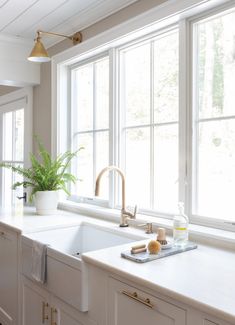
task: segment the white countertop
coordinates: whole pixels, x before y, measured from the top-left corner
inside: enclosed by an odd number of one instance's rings
[[[187,304],[235,324],[235,252],[211,247],[199,244],[197,249],[161,259],[142,264],[133,262],[120,257],[121,252],[130,248],[130,244],[119,246],[83,254],[83,258],[85,262],[95,265],[115,274],[119,275],[165,295]],[[37,216],[34,208],[27,208],[23,211],[19,210],[0,211],[0,223],[20,233],[28,233],[50,228],[63,227],[80,224],[83,221],[93,222],[120,229],[117,224],[99,220],[60,210],[56,215],[48,216]],[[143,231],[130,228],[121,229],[122,231],[145,236]]]
[[[28,207],[23,209],[19,208],[14,209],[14,208],[6,210],[0,210],[0,223],[20,233],[27,233],[39,231],[43,229],[60,227],[79,224],[81,221],[81,217],[77,214],[64,211],[60,210],[54,215],[46,216],[41,216],[36,214],[34,207]]]
[[[130,245],[125,245],[121,246],[83,254],[84,261],[100,267],[117,274],[158,292],[199,309],[230,322],[235,323],[235,253],[205,246],[199,245],[197,249],[142,264],[130,261],[120,257],[121,251],[129,249]]]

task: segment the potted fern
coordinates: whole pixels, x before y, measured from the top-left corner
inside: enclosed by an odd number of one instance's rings
[[[82,148],[75,152],[68,151],[59,155],[54,160],[39,140],[37,140],[38,148],[38,158],[31,153],[30,155],[31,167],[29,168],[25,168],[4,163],[0,164],[1,167],[10,168],[13,172],[17,173],[23,177],[23,181],[14,183],[13,185],[13,189],[23,185],[24,188],[31,188],[31,192],[29,200],[30,202],[34,199],[37,215],[54,214],[56,211],[58,203],[58,191],[62,190],[69,195],[66,185],[69,182],[76,182],[76,177],[67,171],[72,160]]]

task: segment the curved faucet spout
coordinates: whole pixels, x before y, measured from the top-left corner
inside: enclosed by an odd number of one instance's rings
[[[121,169],[115,166],[108,166],[103,169],[100,172],[97,177],[96,181],[95,192],[95,196],[99,196],[100,190],[100,181],[104,173],[108,171],[115,171],[120,175],[122,182],[122,204],[121,217],[121,221],[120,226],[123,227],[128,227],[127,218],[135,218],[136,212],[136,208],[134,214],[126,210],[125,190],[125,178],[124,174],[121,170]]]

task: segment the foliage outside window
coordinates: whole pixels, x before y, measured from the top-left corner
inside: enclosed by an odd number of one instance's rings
[[[213,17],[196,23],[194,27],[194,42],[196,50],[195,55],[195,83],[196,87],[195,92],[194,123],[195,135],[194,139],[195,149],[194,154],[193,213],[213,218],[222,218],[234,220],[234,213],[235,207],[234,202],[235,174],[235,93],[234,89],[235,79],[235,27],[234,23],[235,15],[234,11]]]

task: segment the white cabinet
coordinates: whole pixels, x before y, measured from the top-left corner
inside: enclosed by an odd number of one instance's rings
[[[97,323],[88,318],[88,313],[83,313],[79,312],[59,299],[53,296],[51,297],[52,315],[51,313],[52,320],[52,324],[55,325],[97,325]]]
[[[18,313],[18,238],[17,233],[10,231],[6,228],[4,226],[0,226],[0,324],[4,325],[7,324],[14,325],[18,325],[17,319]]]
[[[186,325],[186,311],[176,306],[149,294],[143,291],[115,279],[110,278],[109,282],[108,311],[108,325],[119,325],[130,324],[141,325],[145,324],[150,325],[154,325],[158,324],[165,325]]]
[[[23,292],[23,301],[22,305],[23,309],[22,313],[23,319],[23,325],[97,325],[96,323],[88,319],[87,313],[83,313],[79,312],[51,294],[41,286],[39,286],[34,283],[23,277],[22,284],[23,282],[22,294]]]
[[[49,295],[46,290],[41,289],[37,286],[33,286],[28,282],[23,280],[22,290],[23,298],[22,305],[22,309],[23,325],[30,325],[34,324],[35,325],[50,324],[49,321],[50,312],[49,307]]]

